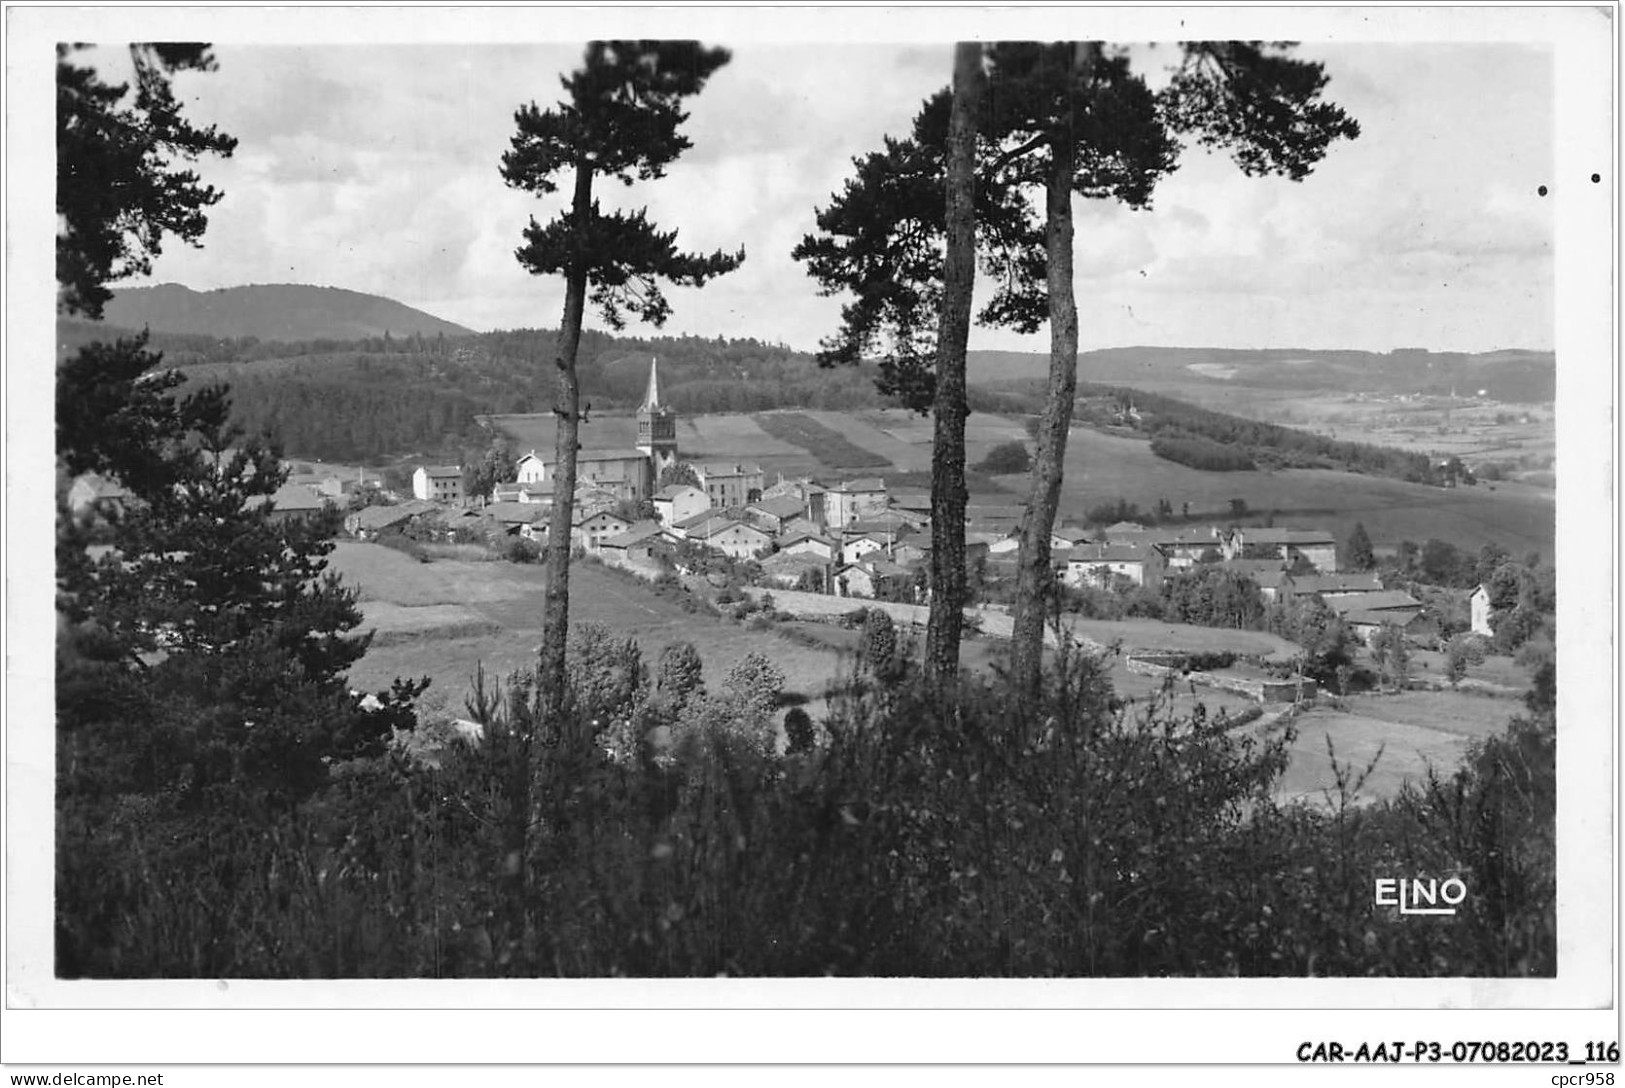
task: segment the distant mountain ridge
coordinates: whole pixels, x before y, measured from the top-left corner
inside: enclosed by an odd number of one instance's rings
[[[1465,396],[1484,389],[1490,398],[1510,402],[1543,402],[1555,399],[1555,352],[1511,348],[1476,354],[1407,349],[1384,353],[1349,350],[1128,347],[1079,352],[1078,360],[1079,381],[1122,384],[1147,383],[1210,383],[1221,386],[1337,392],[1400,393],[1448,393],[1454,388]],[[973,383],[1039,378],[1046,376],[1050,360],[1046,352],[971,351],[967,357],[968,379]]]
[[[387,298],[344,289],[298,284],[260,284],[197,292],[181,284],[162,284],[158,286],[117,290],[104,311],[106,325],[138,330],[146,327],[156,332],[286,341],[367,339],[388,334],[392,338],[470,335],[472,330]]]

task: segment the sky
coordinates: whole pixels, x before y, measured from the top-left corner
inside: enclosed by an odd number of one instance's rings
[[[1297,55],[1325,64],[1329,96],[1361,123],[1361,137],[1338,143],[1307,181],[1245,178],[1228,158],[1191,147],[1145,211],[1102,200],[1076,200],[1076,284],[1083,349],[1131,345],[1465,350],[1554,347],[1554,204],[1554,107],[1555,51],[1532,34],[1498,42],[1354,41],[1328,33],[1298,46]],[[563,280],[529,275],[512,256],[530,216],[545,222],[564,209],[570,188],[545,199],[506,187],[497,169],[523,103],[555,104],[561,76],[581,62],[582,41],[553,41],[564,28],[546,24],[505,44],[463,41],[451,23],[402,44],[399,23],[346,28],[342,44],[309,44],[287,29],[216,37],[217,72],[182,76],[176,86],[191,116],[239,138],[235,156],[197,164],[204,179],[224,191],[200,250],[172,243],[141,284],[179,282],[198,290],[254,283],[310,283],[384,295],[479,331],[560,323]],[[712,15],[704,41],[731,47],[734,57],[689,104],[691,150],[659,181],[627,187],[600,181],[595,190],[608,207],[643,208],[687,250],[746,249],[745,265],[701,290],[673,289],[667,333],[756,338],[810,351],[836,328],[841,298],[824,298],[790,252],[850,174],[852,159],[905,132],[922,99],[949,81],[952,39],[921,40],[928,23],[881,21],[817,46],[758,19]],[[971,347],[1047,351],[1047,336],[976,328]],[[1154,86],[1179,55],[1176,45],[1135,46],[1134,60]],[[1148,40],[1165,42],[1183,28],[1150,26]],[[977,26],[987,37],[1027,26]]]

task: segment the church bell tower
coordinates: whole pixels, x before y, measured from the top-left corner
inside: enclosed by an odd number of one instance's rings
[[[652,359],[646,394],[637,414],[638,426],[638,448],[650,461],[652,481],[658,481],[660,475],[678,459],[675,415],[671,409],[661,404],[659,396],[657,360]]]

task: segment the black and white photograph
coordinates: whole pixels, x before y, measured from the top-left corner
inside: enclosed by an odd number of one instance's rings
[[[1617,7],[1476,7],[96,8],[8,5],[6,13],[6,994],[12,1062],[573,1061],[1617,1062]],[[664,1023],[606,1053],[603,1024],[469,1054],[439,1031],[355,1040],[318,1025],[298,1057],[253,1027],[256,1011],[372,1010],[419,1017],[603,1010],[600,1020],[717,1009],[807,1016],[810,1034],[707,1042]],[[924,1027],[933,1010],[1028,1011],[995,1033]],[[870,1009],[920,1025],[815,1035]],[[130,1010],[177,1010],[137,1031]]]

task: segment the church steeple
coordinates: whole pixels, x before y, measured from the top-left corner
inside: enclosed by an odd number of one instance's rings
[[[678,456],[675,415],[671,409],[660,403],[657,360],[652,359],[645,397],[637,412],[638,430],[638,449],[650,460],[651,480],[657,480],[667,467],[676,462]]]
[[[646,393],[641,408],[646,411],[657,411],[661,408],[659,397],[657,359],[652,357]]]

